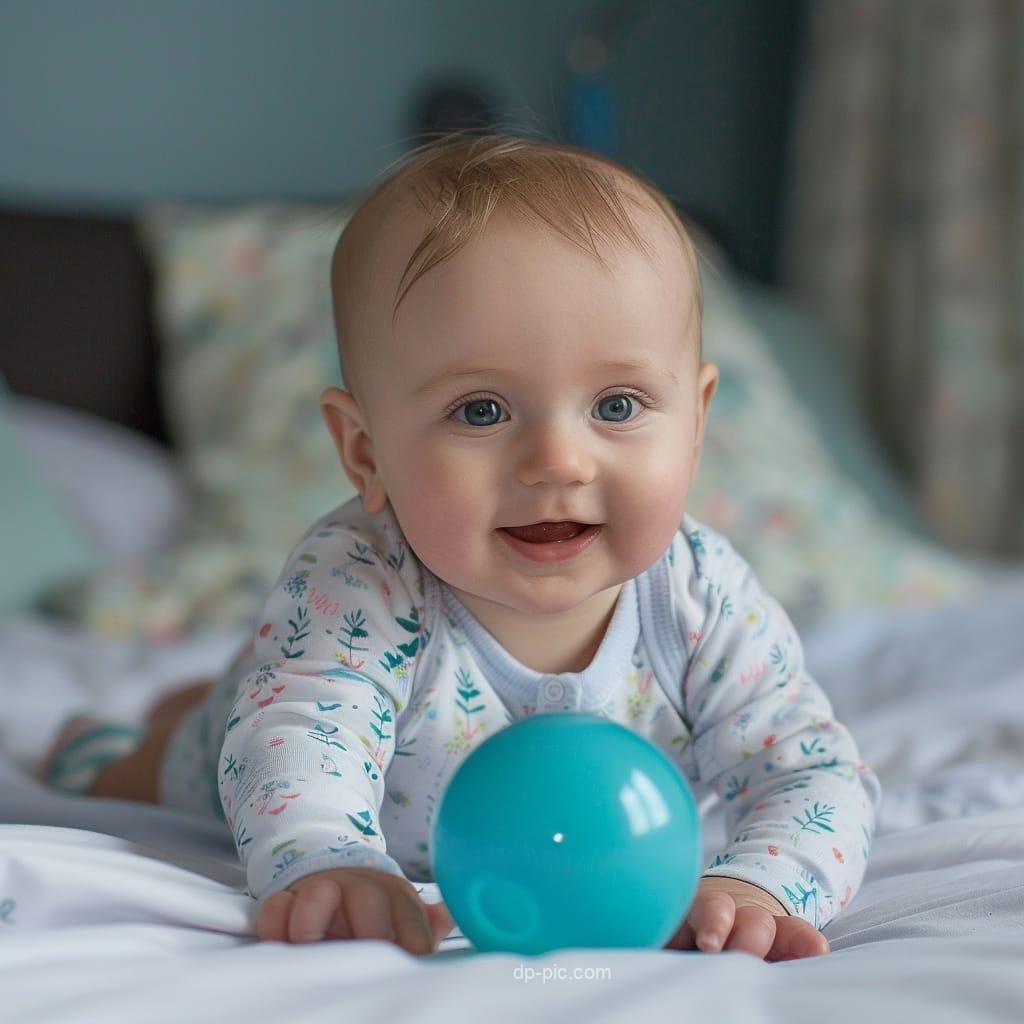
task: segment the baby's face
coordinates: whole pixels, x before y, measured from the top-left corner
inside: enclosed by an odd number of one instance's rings
[[[327,416],[340,451],[352,453],[344,462],[370,513],[390,503],[412,550],[434,574],[463,592],[530,614],[559,612],[644,571],[665,551],[680,523],[698,461],[707,409],[718,379],[715,366],[697,362],[697,313],[692,279],[671,227],[652,212],[640,222],[657,253],[656,262],[625,248],[605,252],[610,271],[562,237],[500,215],[476,240],[417,280],[400,306],[392,331],[390,301],[381,301],[368,360],[363,434],[351,420]],[[598,536],[575,557],[548,563],[531,559],[510,542],[502,528],[547,520],[599,524]],[[407,225],[410,233],[392,232],[395,251],[380,263],[393,274],[379,292],[388,300],[423,226]]]

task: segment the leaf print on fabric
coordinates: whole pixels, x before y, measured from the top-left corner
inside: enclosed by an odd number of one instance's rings
[[[347,553],[351,560],[348,565],[361,563],[370,566],[374,565],[374,560],[372,556],[373,550],[371,546],[361,541],[356,540],[353,547]]]
[[[788,661],[782,647],[777,643],[773,643],[769,651],[769,659],[772,665],[775,667],[777,676],[782,677],[776,685],[780,687],[785,685],[785,683],[791,676],[787,674]]]
[[[348,819],[361,835],[377,837],[379,833],[372,827],[373,815],[368,811],[362,811],[357,815],[347,814]]]
[[[417,737],[404,737],[397,740],[394,752],[394,756],[415,756],[415,752],[409,749],[417,743]]]
[[[310,620],[307,609],[297,605],[294,619],[288,619],[288,623],[293,632],[286,638],[287,645],[280,648],[282,655],[287,659],[294,659],[302,657],[305,653],[305,649],[298,649],[294,646],[309,635]]]
[[[804,820],[793,815],[793,820],[801,827],[791,837],[791,841],[795,847],[798,843],[802,831],[809,831],[813,834],[822,834],[822,832],[834,833],[835,830],[829,822],[835,811],[835,807],[831,805],[820,806],[816,800],[812,809],[805,810]]]
[[[346,552],[349,558],[346,563],[331,568],[331,576],[337,578],[340,574],[348,586],[356,589],[369,590],[369,584],[358,576],[349,571],[355,565],[374,566],[373,550],[371,546],[360,540],[355,540],[352,548]]]
[[[788,886],[782,886],[785,894],[796,911],[802,916],[807,915],[807,902],[812,899],[817,903],[818,895],[817,887],[813,886],[809,889],[805,887],[802,883],[797,883],[797,892]]]
[[[480,690],[473,684],[471,673],[463,667],[456,672],[456,691],[458,695],[456,705],[467,717],[484,710],[485,705],[481,704],[474,707],[469,706],[473,699],[480,695]]]
[[[860,827],[864,842],[861,851],[863,859],[866,863],[873,843],[873,836],[863,824]]]
[[[387,564],[396,572],[401,572],[405,562],[406,556],[406,546],[404,541],[401,541],[398,546],[398,556],[386,555]]]
[[[237,764],[234,756],[229,754],[221,758],[224,762],[224,768],[222,772],[222,776],[226,776],[237,782],[244,775],[247,765],[247,759],[243,758],[241,762]]]
[[[392,733],[385,731],[386,727],[393,724],[393,718],[390,710],[376,694],[374,698],[375,706],[371,716],[376,720],[370,722],[370,726],[378,741],[378,750],[380,745],[393,738]]]
[[[741,781],[734,775],[727,780],[724,794],[727,801],[731,801],[742,795],[746,794],[749,781],[749,776],[745,776]]]
[[[481,694],[474,682],[471,673],[464,668],[459,668],[456,673],[456,694],[454,702],[461,715],[457,730],[453,736],[444,743],[446,753],[458,755],[466,753],[472,748],[474,736],[486,729],[486,722],[472,719],[474,715],[478,715],[487,708],[482,702],[472,706],[472,702]]]
[[[362,668],[365,662],[356,657],[356,651],[363,653],[369,650],[369,646],[357,646],[357,641],[369,639],[369,632],[364,628],[366,624],[365,614],[362,608],[358,608],[350,612],[342,615],[344,626],[340,631],[344,638],[338,636],[330,629],[324,630],[328,635],[335,636],[338,643],[344,646],[348,652],[348,657],[344,660],[354,669]]]
[[[707,552],[705,544],[705,533],[701,530],[694,530],[686,534],[687,540],[692,550],[695,557],[696,567],[696,574],[698,578],[702,577],[701,563]]]
[[[797,883],[796,890],[786,885],[781,886],[786,898],[791,903],[795,912],[808,920],[817,928],[819,924],[821,912],[819,901],[818,881],[810,872],[802,868],[797,872],[803,881]],[[810,901],[813,905],[814,909],[808,912],[807,905]]]
[[[245,852],[245,848],[252,840],[252,836],[249,835],[245,825],[241,823],[234,831],[234,837],[236,846],[239,852],[242,855],[243,865],[247,857]]]
[[[722,853],[715,856],[715,857],[705,870],[723,865],[729,864],[736,860],[736,855],[729,853]]]
[[[808,756],[812,754],[822,754],[826,753],[827,749],[820,737],[815,737],[809,744],[801,740],[800,745],[801,752],[804,756]]]

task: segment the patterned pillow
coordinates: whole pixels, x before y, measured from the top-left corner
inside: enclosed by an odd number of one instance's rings
[[[341,384],[331,316],[329,268],[333,247],[352,210],[307,206],[251,206],[225,209],[161,205],[145,210],[138,228],[153,265],[162,357],[161,382],[170,431],[196,493],[196,524],[206,536],[237,538],[278,547],[301,534],[311,521],[356,493],[344,473],[323,424],[317,399],[323,387]]]
[[[354,494],[320,416],[317,399],[322,387],[340,382],[332,323],[328,278],[331,252],[352,208],[276,205],[223,208],[162,204],[145,210],[138,226],[154,267],[162,352],[162,387],[171,429],[196,499],[187,531],[160,556],[122,571],[92,576],[76,591],[64,591],[59,609],[102,632],[117,635],[141,630],[157,641],[197,627],[252,625],[292,543],[317,517]],[[721,382],[711,410],[701,467],[688,510],[726,534],[800,626],[853,608],[939,598],[963,592],[975,578],[956,558],[920,541],[878,514],[862,492],[839,472],[815,432],[815,425],[727,278],[706,271],[705,354],[721,368]]]
[[[967,561],[910,533],[902,524],[881,514],[867,495],[841,472],[819,437],[816,420],[774,358],[764,336],[746,312],[735,283],[705,270],[704,358],[720,366],[720,383],[711,407],[700,468],[688,504],[688,511],[727,535],[769,591],[782,603],[798,627],[847,611],[885,605],[924,603],[965,595],[980,586],[981,577]]]

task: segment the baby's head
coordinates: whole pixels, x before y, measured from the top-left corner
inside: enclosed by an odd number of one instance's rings
[[[411,547],[425,567],[457,589],[527,613],[559,612],[644,571],[665,551],[680,523],[699,459],[708,408],[717,383],[717,368],[701,361],[701,287],[694,248],[671,203],[652,186],[606,157],[576,147],[507,136],[453,136],[419,148],[361,204],[340,237],[331,266],[334,315],[345,388],[328,388],[321,397],[323,413],[346,473],[372,515],[389,503]],[[595,540],[572,559],[539,563],[508,542],[503,527],[564,520],[601,525]]]

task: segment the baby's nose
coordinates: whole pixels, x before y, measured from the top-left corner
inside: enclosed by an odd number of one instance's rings
[[[596,463],[584,428],[574,428],[570,426],[554,427],[550,425],[533,431],[526,440],[525,449],[519,464],[519,479],[525,486],[541,483],[591,483],[596,475]]]

